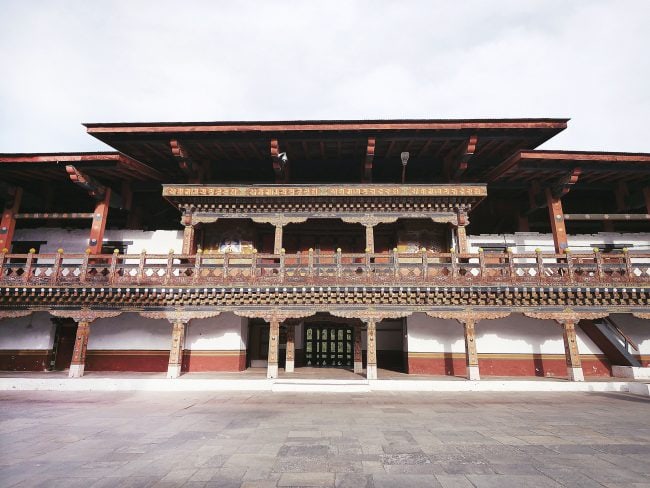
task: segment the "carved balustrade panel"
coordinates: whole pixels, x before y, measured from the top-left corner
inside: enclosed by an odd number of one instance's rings
[[[283,285],[335,284],[368,285],[390,283],[421,284],[436,286],[489,285],[534,286],[589,286],[650,285],[650,253],[600,253],[582,254],[504,253],[484,252],[469,254],[419,252],[415,253],[325,253],[305,252],[295,254],[242,254],[152,255],[143,253],[139,255],[36,254],[22,255],[0,255],[0,284],[5,285],[143,286],[248,285]]]

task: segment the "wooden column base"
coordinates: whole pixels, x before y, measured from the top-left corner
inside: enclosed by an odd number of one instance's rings
[[[83,376],[84,374],[85,364],[71,364],[70,366],[69,373],[69,377],[72,378],[78,378]]]
[[[377,365],[375,364],[369,364],[367,365],[366,378],[369,380],[376,380],[377,378]]]
[[[581,367],[572,367],[568,366],[567,369],[567,374],[569,381],[583,382],[584,380],[584,375],[583,371]]]
[[[467,379],[469,380],[476,381],[480,380],[480,377],[479,366],[475,365],[469,365],[471,366],[467,366]]]
[[[167,376],[165,376],[169,379],[172,379],[177,378],[180,376],[181,372],[181,365],[179,364],[169,364],[168,367]]]
[[[267,368],[267,378],[269,379],[273,379],[278,378],[278,363],[270,363],[269,361]]]
[[[363,372],[363,363],[360,361],[354,361],[354,373],[357,374],[362,374]]]

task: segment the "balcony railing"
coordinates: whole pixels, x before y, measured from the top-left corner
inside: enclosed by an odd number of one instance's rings
[[[408,284],[431,286],[503,285],[539,286],[574,285],[650,285],[650,253],[570,253],[566,254],[481,252],[472,254],[419,252],[415,253],[366,253],[352,254],[339,252],[328,254],[309,251],[295,254],[231,254],[161,255],[141,253],[137,255],[45,254],[0,254],[0,285],[75,286],[189,286],[284,285],[299,286],[341,284],[365,285]]]

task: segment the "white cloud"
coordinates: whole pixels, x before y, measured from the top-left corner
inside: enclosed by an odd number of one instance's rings
[[[103,145],[85,134],[79,122],[406,117],[572,117],[569,128],[546,147],[574,149],[650,151],[648,81],[650,77],[650,34],[648,29],[649,1],[477,1],[451,2],[328,1],[316,2],[282,1],[217,2],[212,1],[4,1],[0,30],[0,57],[4,69],[0,78],[0,152],[102,149]]]

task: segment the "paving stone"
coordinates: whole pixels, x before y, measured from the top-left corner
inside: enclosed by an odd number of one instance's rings
[[[269,487],[281,482],[288,486],[405,486],[483,487],[499,486],[641,487],[650,483],[650,431],[647,401],[639,402],[618,394],[538,393],[450,393],[294,394],[278,396],[266,393],[44,392],[0,392],[0,486],[131,487],[171,486]]]
[[[277,484],[278,487],[327,487],[334,486],[335,481],[335,477],[333,473],[321,472],[304,472],[302,473],[286,473],[281,476]]]

